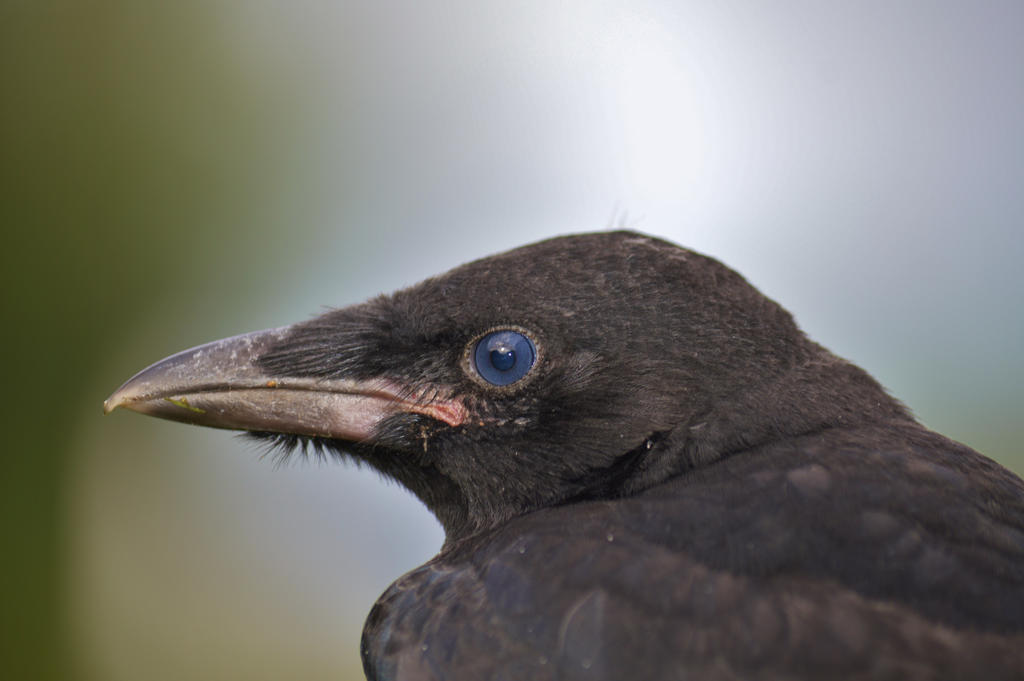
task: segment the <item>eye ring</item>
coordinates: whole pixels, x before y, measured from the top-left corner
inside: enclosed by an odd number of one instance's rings
[[[534,342],[525,332],[512,328],[500,328],[487,332],[468,348],[469,365],[476,377],[491,386],[500,388],[513,385],[525,378],[536,364],[538,353]]]

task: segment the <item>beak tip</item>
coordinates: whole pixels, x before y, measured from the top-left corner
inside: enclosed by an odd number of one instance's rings
[[[134,382],[134,378],[125,383],[106,398],[103,403],[103,410],[104,414],[109,414],[120,407],[126,407],[140,398],[140,392]]]
[[[114,393],[103,402],[103,410],[104,414],[108,414],[120,406],[123,402],[117,393]]]

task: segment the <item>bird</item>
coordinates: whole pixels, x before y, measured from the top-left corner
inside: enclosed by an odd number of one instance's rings
[[[368,680],[586,680],[1024,679],[1024,481],[994,461],[923,426],[867,372],[806,337],[791,314],[721,262],[661,239],[629,231],[606,231],[553,238],[474,261],[405,289],[286,326],[208,343],[161,360],[127,380],[104,404],[186,423],[244,431],[286,452],[313,451],[370,466],[419,497],[444,528],[445,541],[435,557],[396,580],[375,603],[366,622],[359,648]]]

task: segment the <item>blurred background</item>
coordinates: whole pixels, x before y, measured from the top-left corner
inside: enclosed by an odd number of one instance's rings
[[[1024,324],[1020,264],[1024,259],[1024,5],[1018,1],[816,1],[436,2],[0,0],[0,208],[3,306],[2,609],[0,676],[9,679],[357,679],[359,628],[374,599],[395,577],[430,557],[443,541],[439,527],[417,501],[367,470],[301,461],[278,467],[239,437],[119,412],[103,418],[101,401],[136,370],[177,350],[224,336],[290,322],[414,282],[457,264],[546,236],[626,224],[721,258],[790,310],[813,338],[870,370],[930,426],[1023,472]]]

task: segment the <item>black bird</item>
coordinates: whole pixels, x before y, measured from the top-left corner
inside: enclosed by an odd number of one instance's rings
[[[131,378],[104,404],[200,425],[249,430],[286,448],[308,447],[367,463],[415,493],[441,521],[447,537],[439,555],[391,585],[366,620],[361,651],[370,680],[667,679],[1024,679],[1024,482],[989,459],[922,426],[868,374],[805,337],[788,312],[715,260],[644,235],[617,231],[553,239],[465,265],[408,289],[290,326],[218,341],[167,358]]]

